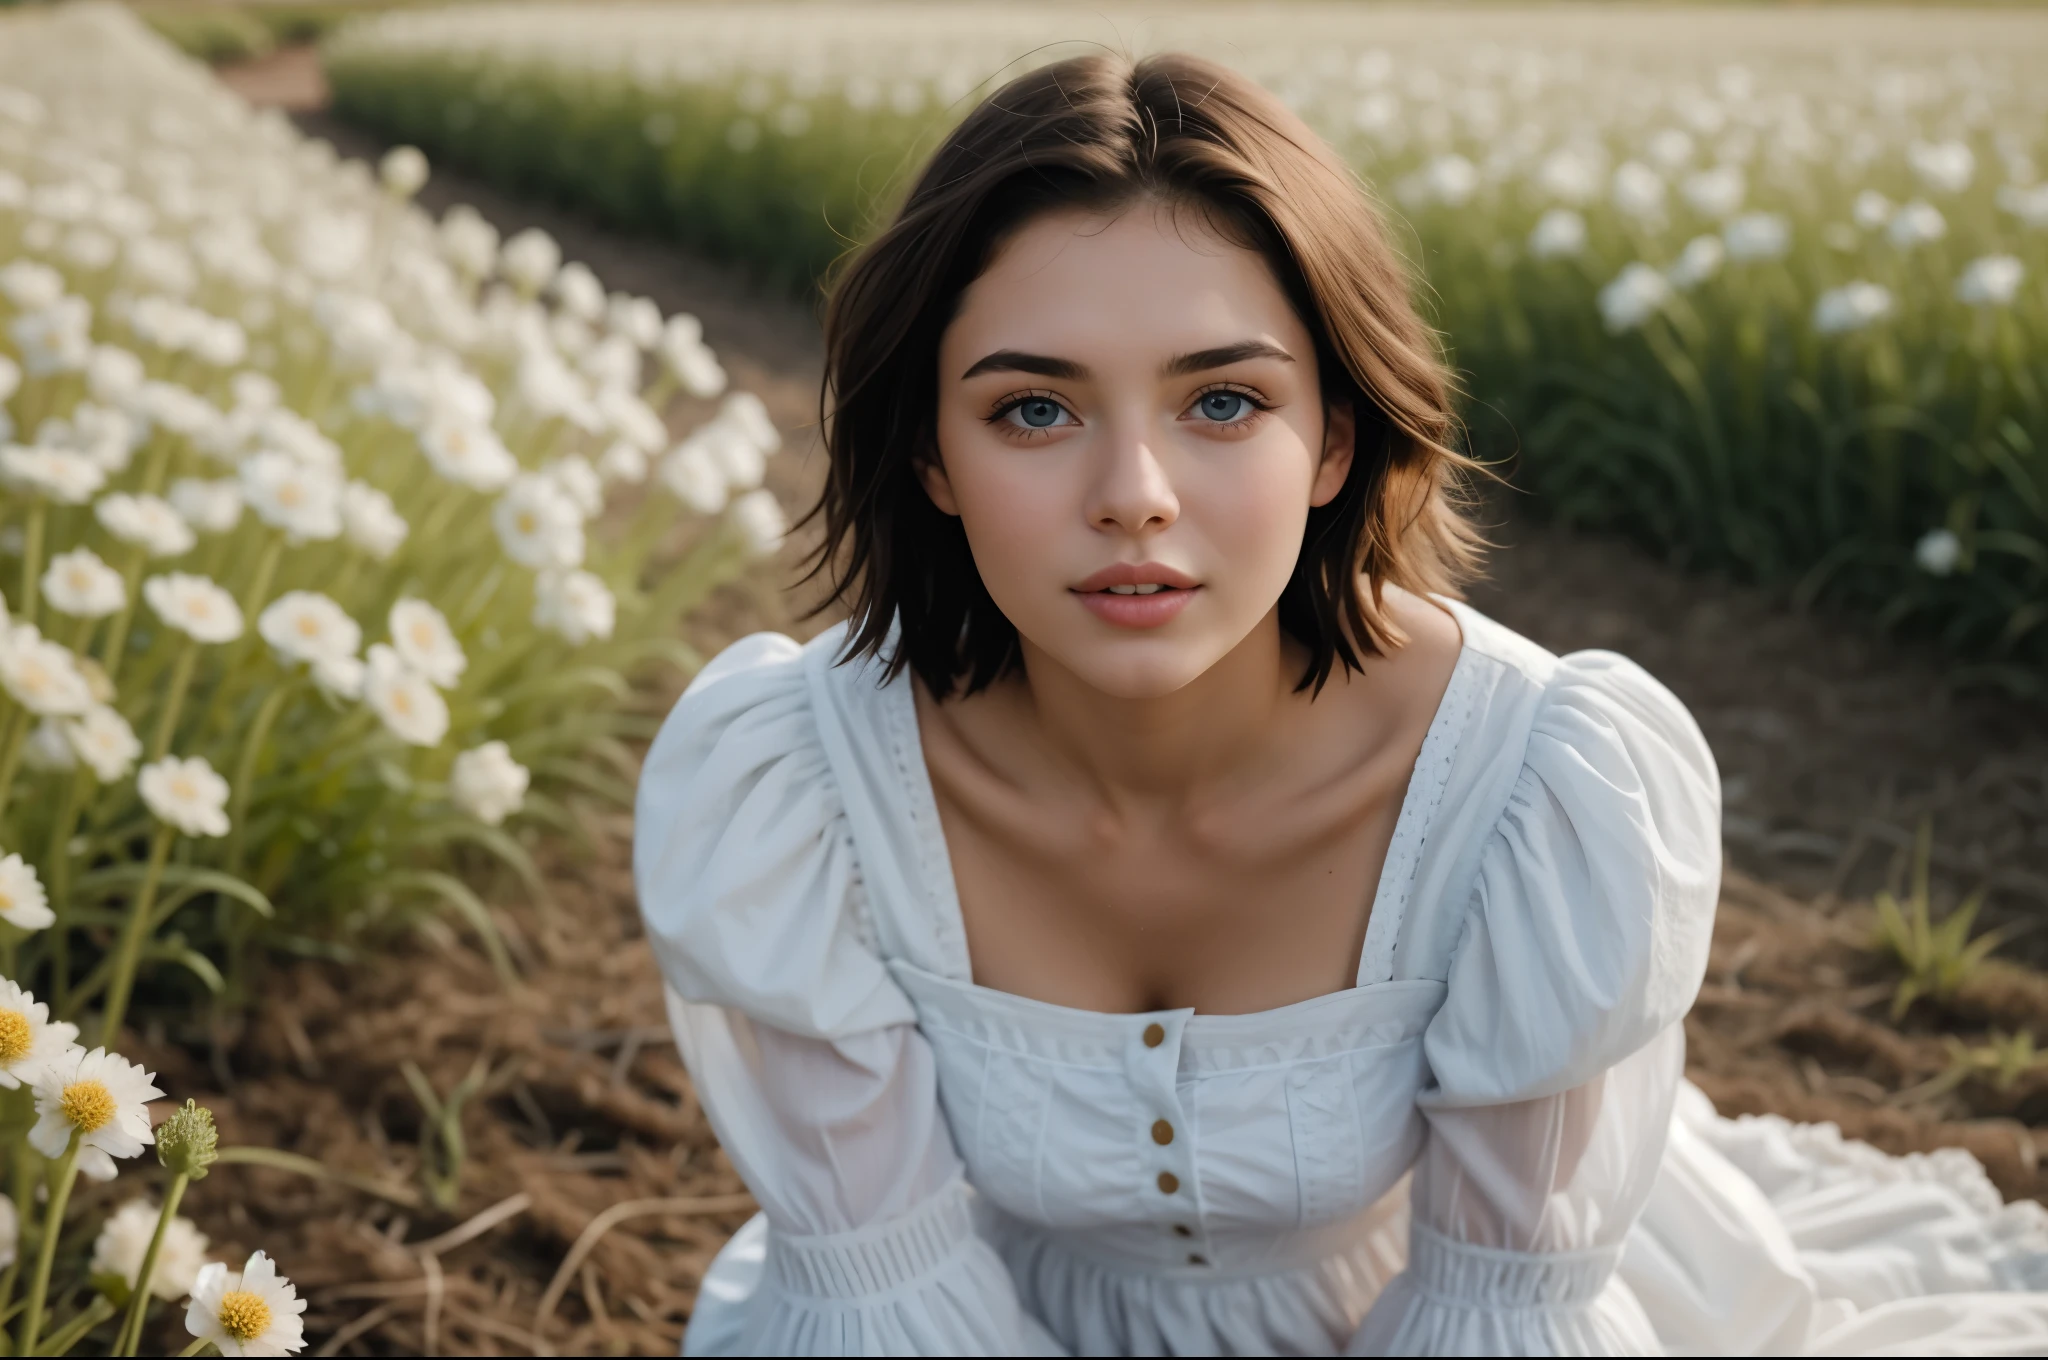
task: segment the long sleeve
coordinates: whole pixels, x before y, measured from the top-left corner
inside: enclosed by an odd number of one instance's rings
[[[1623,1355],[1661,1353],[1649,1320],[1616,1272],[1625,1238],[1645,1206],[1663,1158],[1685,1054],[1681,1022],[1702,978],[1720,876],[1718,775],[1705,741],[1677,698],[1640,668],[1613,653],[1587,652],[1563,658],[1534,719],[1526,760],[1499,825],[1484,850],[1442,1009],[1424,1035],[1433,1082],[1418,1100],[1430,1130],[1412,1182],[1410,1262],[1377,1301],[1349,1347],[1351,1354]]]
[[[744,1298],[705,1297],[686,1343],[690,1353],[963,1355],[1028,1353],[1041,1345],[999,1257],[974,1231],[963,1170],[938,1102],[934,1061],[911,1006],[865,938],[859,876],[833,779],[817,740],[796,643],[776,635],[756,635],[723,652],[698,678],[664,725],[643,769],[636,818],[635,871],[643,914],[668,986],[668,1008],[683,1057],[716,1134],[766,1215],[766,1252]]]

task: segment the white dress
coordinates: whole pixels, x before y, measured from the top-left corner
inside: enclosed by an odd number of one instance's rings
[[[1682,1021],[1704,972],[1720,874],[1718,772],[1697,724],[1664,685],[1611,651],[1554,655],[1462,603],[1449,601],[1465,642],[1412,774],[1374,902],[1354,988],[1266,1012],[1106,1014],[1062,1007],[976,986],[907,678],[884,684],[870,663],[835,666],[839,628],[806,644],[763,633],[734,644],[700,674],[653,744],[639,788],[635,875],[680,1047],[716,1134],[763,1208],[713,1263],[685,1339],[685,1354],[2048,1354],[2048,1283],[2048,1214],[2031,1202],[2006,1207],[1966,1152],[1894,1159],[1821,1126],[1721,1117],[1684,1078]]]

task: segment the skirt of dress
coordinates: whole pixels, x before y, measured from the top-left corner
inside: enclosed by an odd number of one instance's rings
[[[1619,1272],[1667,1355],[2048,1355],[2048,1211],[2033,1202],[2005,1204],[1975,1159],[1959,1149],[1896,1158],[1842,1136],[1833,1125],[1801,1125],[1773,1116],[1722,1119],[1697,1087],[1682,1086],[1666,1158],[1642,1218],[1629,1236]],[[746,1323],[764,1271],[767,1223],[757,1215],[726,1245],[707,1274],[682,1348],[685,1355],[745,1355]],[[1231,1326],[1215,1316],[1221,1297],[1192,1300],[1174,1312],[1216,1323],[1199,1337],[1105,1317],[1097,1327],[1061,1328],[1079,1335],[1128,1337],[1143,1350],[1210,1354],[1301,1353],[1304,1336],[1286,1327],[1267,1337],[1251,1316]],[[1034,1269],[1026,1297],[1060,1279],[1058,1309],[1130,1307],[1134,1280],[1070,1257],[1054,1272]],[[1304,1271],[1298,1279],[1303,1317],[1316,1311],[1326,1272]],[[1061,1354],[1049,1332],[1034,1326],[1024,1345],[1032,1354]],[[1377,1234],[1371,1256],[1399,1255],[1399,1236]],[[1286,1290],[1288,1280],[1261,1279],[1265,1291]],[[1187,1288],[1230,1291],[1222,1281]],[[1372,1261],[1392,1273],[1397,1261]],[[1156,1289],[1139,1292],[1158,1306]]]

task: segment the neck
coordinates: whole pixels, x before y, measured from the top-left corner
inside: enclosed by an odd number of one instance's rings
[[[1274,753],[1277,726],[1298,697],[1293,693],[1301,662],[1286,644],[1275,610],[1230,652],[1190,684],[1163,696],[1133,699],[1107,695],[1025,640],[1026,704],[1048,751],[1094,784],[1108,803],[1179,802],[1201,787],[1225,779]]]

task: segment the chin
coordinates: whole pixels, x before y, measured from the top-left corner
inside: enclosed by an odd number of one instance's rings
[[[1126,700],[1158,699],[1179,691],[1207,672],[1220,657],[1214,649],[1192,641],[1170,642],[1164,639],[1132,639],[1095,642],[1063,650],[1054,657],[1079,680],[1109,697]]]

